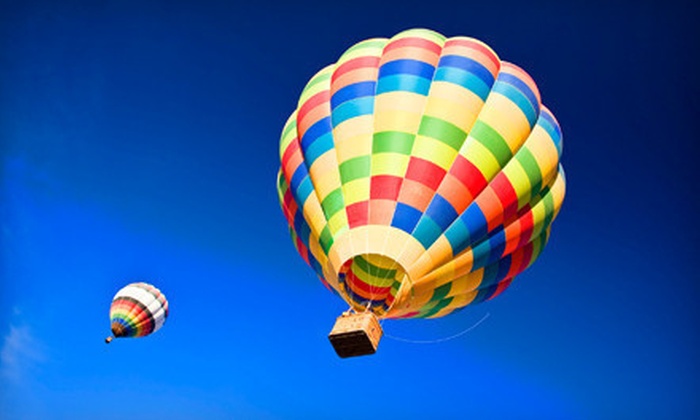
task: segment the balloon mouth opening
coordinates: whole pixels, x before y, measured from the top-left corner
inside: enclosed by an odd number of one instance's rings
[[[111,325],[111,330],[115,338],[116,337],[122,337],[126,335],[126,331],[127,331],[126,327],[120,323],[116,321],[113,321]]]
[[[355,311],[360,312],[370,311],[382,318],[389,311],[396,300],[402,285],[407,278],[406,270],[395,260],[384,255],[371,253],[357,255],[349,259],[342,265],[338,276],[340,288],[346,300]]]

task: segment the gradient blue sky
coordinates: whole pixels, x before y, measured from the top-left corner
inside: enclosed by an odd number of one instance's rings
[[[698,275],[693,262],[699,255],[697,180],[694,163],[700,92],[696,69],[699,36],[691,2],[631,1],[593,8],[581,2],[358,1],[350,2],[287,3],[86,1],[82,2],[0,2],[0,150],[2,154],[0,320],[0,411],[3,419],[216,418],[526,418],[699,418]],[[435,340],[458,333],[488,316],[478,327],[456,339],[434,344],[411,344],[386,337],[373,357],[340,360],[325,338],[344,303],[326,291],[293,250],[275,192],[279,133],[307,79],[357,41],[376,36],[388,37],[410,27],[428,27],[449,36],[469,35],[489,43],[502,58],[524,67],[537,81],[545,104],[555,113],[563,128],[567,196],[548,245],[539,261],[498,298],[440,320],[385,322],[387,334],[415,340]],[[156,283],[171,301],[171,316],[162,330],[145,339],[118,340],[107,347],[109,300],[122,285],[135,279]]]

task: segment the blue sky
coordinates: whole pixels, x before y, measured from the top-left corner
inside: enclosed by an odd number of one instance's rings
[[[361,415],[395,418],[691,418],[699,416],[698,277],[692,260],[698,256],[697,201],[693,160],[698,109],[697,33],[688,2],[620,2],[598,9],[580,3],[520,2],[380,2],[363,0],[351,3],[239,4],[232,2],[2,2],[0,21],[0,134],[2,159],[0,309],[0,410],[9,419],[174,418],[354,418]],[[427,27],[449,36],[468,35],[484,40],[504,59],[524,67],[537,81],[544,101],[563,125],[567,196],[548,245],[540,259],[499,298],[439,320],[385,322],[385,333],[402,339],[435,340],[456,334],[489,316],[473,330],[453,340],[432,344],[413,344],[385,337],[375,356],[340,360],[325,338],[338,314],[347,307],[323,287],[293,250],[275,192],[279,133],[307,79],[357,41],[376,36],[388,37],[410,27]],[[107,347],[109,300],[122,285],[132,280],[148,280],[162,289],[172,306],[164,328],[146,339],[118,340]]]

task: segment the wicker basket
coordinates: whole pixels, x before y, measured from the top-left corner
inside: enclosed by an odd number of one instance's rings
[[[335,325],[329,335],[329,339],[337,354],[342,358],[374,354],[376,351],[382,335],[382,329],[376,316],[370,312],[365,312],[361,313],[345,313],[337,318]]]

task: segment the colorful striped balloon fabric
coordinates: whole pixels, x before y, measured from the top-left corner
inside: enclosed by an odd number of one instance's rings
[[[500,60],[492,49],[476,39],[464,37],[447,38],[431,30],[415,29],[400,33],[390,39],[369,39],[349,48],[336,63],[319,71],[305,86],[297,107],[283,129],[280,145],[281,168],[278,175],[278,194],[296,249],[329,289],[337,293],[356,310],[370,310],[382,318],[441,317],[463,307],[495,297],[510,285],[514,277],[530,266],[542,251],[565,194],[565,178],[560,162],[563,135],[555,118],[542,104],[537,86],[528,74],[515,65]]]
[[[169,313],[169,305],[163,293],[155,287],[147,283],[139,282],[130,284],[118,291],[112,302],[110,311],[111,329],[114,337],[140,337],[148,335],[160,329],[164,323]],[[111,337],[105,341],[111,342]]]

